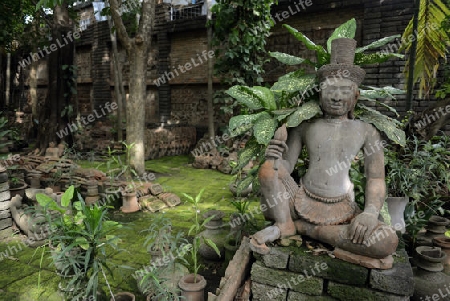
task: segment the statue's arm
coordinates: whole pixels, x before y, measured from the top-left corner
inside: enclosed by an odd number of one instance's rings
[[[378,217],[380,211],[384,203],[386,191],[385,177],[384,154],[383,148],[385,141],[382,141],[379,132],[371,125],[369,125],[370,128],[367,133],[364,146],[365,152],[364,157],[365,175],[367,180],[365,190],[365,205],[364,212],[374,214]]]
[[[302,148],[302,126],[300,126],[293,128],[289,131],[288,138],[286,143],[288,147],[287,151],[283,155],[283,162],[289,174],[293,172]]]

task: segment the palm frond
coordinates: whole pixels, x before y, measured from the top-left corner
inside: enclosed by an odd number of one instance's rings
[[[448,35],[441,25],[444,20],[450,15],[450,10],[448,6],[440,0],[421,0],[419,10],[418,24],[416,36],[417,40],[417,46],[414,73],[413,77],[414,83],[419,82],[419,98],[423,98],[423,91],[428,92],[433,88],[439,63],[440,58],[446,58],[447,48],[450,43],[450,39]],[[403,45],[400,49],[408,52],[410,50],[414,35],[413,30],[413,20],[411,20],[404,32],[402,36]],[[411,63],[408,57],[405,69],[405,75],[408,79],[408,67]]]

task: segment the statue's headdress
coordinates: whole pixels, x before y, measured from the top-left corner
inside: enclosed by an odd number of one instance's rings
[[[353,64],[355,55],[356,43],[355,39],[347,38],[336,38],[331,43],[331,53],[330,64],[324,65],[317,71],[320,83],[324,80],[329,77],[340,77],[348,79],[354,82],[359,86],[364,79],[365,72],[362,68],[358,66]]]

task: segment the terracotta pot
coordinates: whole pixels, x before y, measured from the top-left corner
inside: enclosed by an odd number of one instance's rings
[[[181,296],[185,298],[184,301],[204,301],[204,289],[206,286],[206,281],[203,276],[197,274],[196,279],[198,281],[195,281],[195,274],[189,274],[184,276],[180,280],[178,284],[181,290]]]
[[[20,186],[14,187],[10,186],[9,191],[10,189],[11,198],[17,195],[21,195],[19,196],[24,197],[25,191],[28,185],[26,183],[22,182],[19,184],[18,185]]]
[[[129,292],[121,292],[114,295],[114,299],[112,298],[109,300],[113,301],[115,299],[117,301],[135,301],[135,295]]]
[[[121,211],[125,213],[130,213],[139,211],[140,209],[137,197],[135,192],[123,192],[123,204],[121,208]]]
[[[444,266],[444,271],[445,273],[449,273],[450,271],[450,238],[445,236],[441,236],[433,238],[433,245],[434,245],[441,248],[445,253],[446,254],[446,258],[443,262]]]
[[[428,232],[435,234],[444,234],[446,231],[446,226],[450,225],[450,220],[446,218],[435,215],[431,216],[425,228]]]
[[[434,272],[439,272],[443,270],[443,266],[442,262],[446,259],[446,254],[442,251],[440,247],[435,247],[421,246],[416,248],[416,263],[418,267],[424,270]]]
[[[409,197],[405,196],[407,197],[389,197],[385,200],[388,206],[388,210],[391,220],[391,224],[393,228],[397,231],[400,231],[403,235],[406,231],[405,226],[406,226],[404,218],[404,211],[406,206],[409,201]]]

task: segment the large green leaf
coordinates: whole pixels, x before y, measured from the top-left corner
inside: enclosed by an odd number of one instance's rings
[[[262,146],[254,139],[250,139],[246,144],[245,148],[238,152],[238,162],[236,166],[233,168],[234,172],[240,170],[248,164],[254,157],[258,155],[262,148]]]
[[[386,51],[382,52],[378,52],[369,54],[360,53],[356,53],[355,55],[355,59],[354,61],[356,65],[368,65],[385,62],[391,58],[404,58],[404,55],[396,53],[390,53]]]
[[[269,113],[265,112],[264,113],[256,122],[253,128],[253,133],[258,143],[265,145],[267,145],[273,136],[278,124],[277,120],[270,115]]]
[[[255,96],[250,87],[244,86],[236,85],[225,91],[227,94],[234,98],[241,104],[247,107],[252,110],[257,110],[263,108],[263,106],[258,97]]]
[[[291,93],[299,91],[306,91],[312,89],[316,84],[316,76],[312,74],[308,74],[303,76],[299,78],[291,77],[284,79],[275,83],[271,88],[272,91],[284,91],[288,93]]]
[[[373,42],[368,45],[361,47],[356,48],[355,53],[361,53],[369,49],[375,49],[385,45],[395,40],[395,39],[400,37],[400,35],[392,35],[394,36],[385,37]]]
[[[280,77],[279,77],[278,81],[282,81],[287,80],[291,78],[300,78],[304,76],[305,75],[305,71],[302,69],[297,69],[297,70],[286,74]]]
[[[274,96],[273,92],[269,89],[265,87],[256,86],[248,89],[260,100],[260,101],[265,109],[269,110],[273,110],[277,109]]]
[[[265,112],[261,112],[259,113],[247,115],[238,115],[231,118],[229,122],[229,131],[232,137],[235,137],[240,135],[248,131],[253,128],[253,126],[257,119],[261,117]]]
[[[395,120],[385,115],[384,115],[377,111],[369,108],[361,104],[357,104],[358,107],[362,109],[361,113],[356,117],[360,119],[365,122],[373,124],[377,129],[385,133],[388,138],[392,141],[403,146],[406,144],[406,139],[404,131],[397,127],[398,121]]]
[[[275,58],[282,63],[288,65],[296,65],[301,64],[306,61],[306,62],[310,62],[311,61],[302,58],[291,55],[285,53],[277,52],[269,52],[269,54],[270,56]]]
[[[316,101],[308,101],[297,109],[297,110],[288,117],[287,122],[287,127],[295,127],[299,125],[302,121],[308,120],[312,118],[318,114],[321,113],[321,109],[318,102]]]
[[[370,89],[360,89],[360,94],[359,99],[364,100],[373,100],[379,98],[389,98],[396,99],[394,95],[406,94],[404,90],[403,90],[388,86],[382,88],[372,87],[369,86]]]
[[[64,193],[61,198],[61,204],[63,207],[67,207],[72,199],[74,194],[74,187],[72,184]]]
[[[282,109],[274,111],[272,111],[272,114],[274,114],[279,122],[291,114],[296,111],[296,108],[285,108],[287,109]]]
[[[329,55],[321,45],[317,45],[313,42],[307,37],[296,29],[286,24],[283,24],[284,27],[298,40],[304,44],[307,48],[307,49],[315,51],[318,59],[318,63],[317,67],[319,67],[329,62]]]
[[[356,28],[356,20],[353,18],[336,28],[330,37],[327,41],[327,47],[328,53],[331,53],[331,43],[334,39],[341,38],[352,38],[352,40],[355,36]]]

